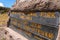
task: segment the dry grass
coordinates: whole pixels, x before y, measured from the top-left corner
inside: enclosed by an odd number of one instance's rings
[[[7,14],[0,14],[0,26],[5,25],[7,24],[8,16]]]

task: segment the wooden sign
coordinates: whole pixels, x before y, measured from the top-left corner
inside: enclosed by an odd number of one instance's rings
[[[24,14],[24,13],[19,15],[17,14],[12,14],[10,15],[11,21],[11,25],[16,25],[14,27],[18,28],[22,28],[21,29],[29,32],[35,35],[31,35],[34,37],[40,40],[40,39],[43,40],[47,39],[48,40],[56,40],[58,32],[59,18],[59,12],[31,12],[28,14]],[[33,36],[36,35],[38,36]]]
[[[24,30],[34,34],[40,37],[50,40],[55,40],[57,37],[58,32],[58,28],[53,27],[44,25],[31,22],[25,20],[21,20],[13,18],[10,20],[12,21],[12,25],[16,25],[13,27],[17,26],[15,27],[20,28]]]
[[[59,25],[59,17],[60,19],[59,14],[60,16],[59,12],[29,12],[28,14],[20,13],[20,16],[19,13],[9,15],[12,17],[14,17],[18,19],[27,20],[31,22],[34,22],[40,24],[46,25],[50,26],[55,27]]]

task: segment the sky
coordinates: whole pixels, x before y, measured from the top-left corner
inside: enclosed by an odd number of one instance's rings
[[[15,2],[17,0],[0,0],[0,6],[5,7],[10,7],[8,8],[12,7],[12,6]]]

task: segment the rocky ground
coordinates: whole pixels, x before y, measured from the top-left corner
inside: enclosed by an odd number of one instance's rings
[[[36,10],[42,11],[55,10],[60,10],[60,6],[59,3],[60,5],[60,0],[16,0],[16,3],[15,4],[12,8],[12,10],[16,10],[25,11],[31,11],[29,10],[34,11],[38,11]]]
[[[5,34],[5,32],[4,28],[0,28],[0,40],[6,40],[5,36],[4,32]]]

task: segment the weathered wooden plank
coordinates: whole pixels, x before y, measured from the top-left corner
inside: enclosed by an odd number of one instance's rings
[[[12,21],[12,25],[14,25],[16,28],[20,28],[26,31],[28,31],[38,36],[42,37],[43,38],[54,40],[57,38],[57,34],[58,34],[58,29],[54,27],[46,26],[45,25],[42,25],[41,24],[40,25],[36,23],[32,24],[33,23],[25,20],[18,20],[18,19],[16,19],[17,21],[14,21],[15,19],[14,18],[12,18],[13,20],[11,20]],[[16,26],[15,23],[13,23],[13,22],[16,22]],[[19,21],[19,22],[18,21]],[[31,25],[30,25],[31,24]]]
[[[17,14],[11,14],[11,18],[12,17],[19,19],[26,20],[31,22],[35,22],[36,23],[45,25],[55,27],[59,25],[60,15],[60,13],[58,12],[30,12],[30,13],[26,15],[27,14],[20,13],[22,14],[15,13]]]

